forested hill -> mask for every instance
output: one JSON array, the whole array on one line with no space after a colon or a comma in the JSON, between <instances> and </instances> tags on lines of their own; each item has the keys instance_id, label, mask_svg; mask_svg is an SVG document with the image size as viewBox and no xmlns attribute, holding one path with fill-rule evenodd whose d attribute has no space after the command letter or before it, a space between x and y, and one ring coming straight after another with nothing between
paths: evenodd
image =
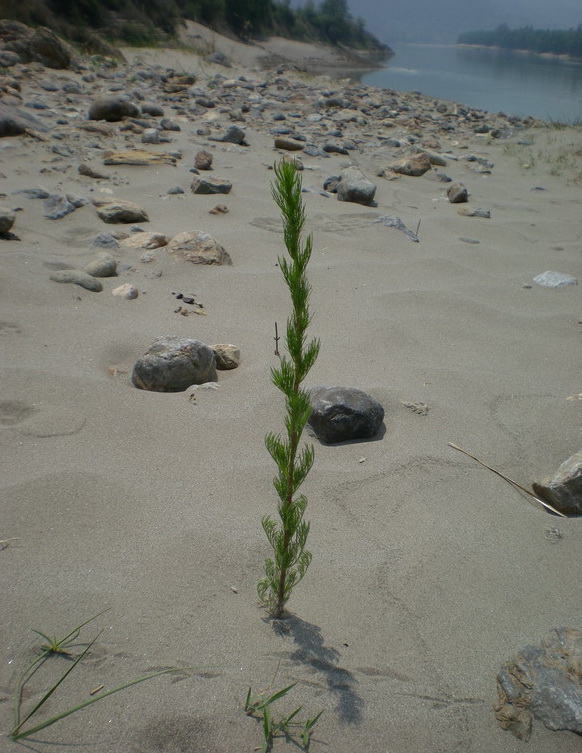
<instances>
[{"instance_id":1,"label":"forested hill","mask_svg":"<svg viewBox=\"0 0 582 753\"><path fill-rule=\"evenodd\" d=\"M269 35L278 35L305 41L320 41L364 51L379 60L389 57L393 52L366 30L363 21L352 16L346 0L322 0L318 3L308 0L299 8L293 9L288 0L2 0L3 17L17 20L32 26L45 25L75 41L82 42L89 29L97 31L106 38L137 44L147 44L165 37L168 42L174 35L176 27L182 18L197 21L223 33L230 33L244 39Z\"/></svg>"},{"instance_id":2,"label":"forested hill","mask_svg":"<svg viewBox=\"0 0 582 753\"><path fill-rule=\"evenodd\" d=\"M458 44L479 45L515 50L525 50L537 53L549 53L582 58L582 23L576 29L562 30L537 30L530 27L519 28L513 30L504 24L495 29L488 31L472 31L461 34L458 38Z\"/></svg>"}]
</instances>

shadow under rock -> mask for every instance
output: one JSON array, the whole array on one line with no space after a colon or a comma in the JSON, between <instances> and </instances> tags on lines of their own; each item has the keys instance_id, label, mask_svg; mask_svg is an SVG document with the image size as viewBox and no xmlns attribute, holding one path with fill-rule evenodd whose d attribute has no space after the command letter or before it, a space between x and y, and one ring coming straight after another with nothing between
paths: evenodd
<instances>
[{"instance_id":1,"label":"shadow under rock","mask_svg":"<svg viewBox=\"0 0 582 753\"><path fill-rule=\"evenodd\" d=\"M363 701L356 691L357 679L347 670L338 665L341 654L334 648L326 647L320 628L299 618L292 614L284 622L286 628L285 633L291 636L297 647L290 655L291 661L303 665L322 676L329 690L336 699L336 712L342 721L352 724L359 724L362 720L362 713Z\"/></svg>"}]
</instances>

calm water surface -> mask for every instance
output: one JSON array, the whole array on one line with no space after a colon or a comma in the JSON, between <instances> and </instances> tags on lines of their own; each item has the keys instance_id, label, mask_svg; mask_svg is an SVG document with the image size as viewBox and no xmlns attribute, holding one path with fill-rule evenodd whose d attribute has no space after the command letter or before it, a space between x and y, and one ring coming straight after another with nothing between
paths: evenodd
<instances>
[{"instance_id":1,"label":"calm water surface","mask_svg":"<svg viewBox=\"0 0 582 753\"><path fill-rule=\"evenodd\" d=\"M582 119L582 60L574 60L474 47L402 44L394 46L395 55L385 68L361 75L362 84L403 91L418 91L437 98L455 101L490 112L503 112L522 116L529 115L543 119L574 121Z\"/></svg>"}]
</instances>

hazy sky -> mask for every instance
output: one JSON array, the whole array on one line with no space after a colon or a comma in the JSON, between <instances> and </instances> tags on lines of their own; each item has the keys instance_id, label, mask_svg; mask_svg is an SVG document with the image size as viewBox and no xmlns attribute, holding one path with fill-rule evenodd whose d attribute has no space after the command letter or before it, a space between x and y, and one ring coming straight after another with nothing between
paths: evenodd
<instances>
[{"instance_id":1,"label":"hazy sky","mask_svg":"<svg viewBox=\"0 0 582 753\"><path fill-rule=\"evenodd\" d=\"M571 28L582 24L582 0L347 0L351 16L364 18L368 29L384 42L389 44L398 40L415 41L455 41L459 32L477 29L491 29L506 22L511 28L530 25L536 28Z\"/></svg>"}]
</instances>

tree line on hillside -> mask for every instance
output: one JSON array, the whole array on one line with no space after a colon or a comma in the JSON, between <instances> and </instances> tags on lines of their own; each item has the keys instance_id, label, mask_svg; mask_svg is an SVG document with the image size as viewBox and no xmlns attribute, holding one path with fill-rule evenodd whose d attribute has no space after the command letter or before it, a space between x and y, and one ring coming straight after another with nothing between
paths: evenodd
<instances>
[{"instance_id":1,"label":"tree line on hillside","mask_svg":"<svg viewBox=\"0 0 582 753\"><path fill-rule=\"evenodd\" d=\"M317 40L362 50L373 51L380 57L388 57L392 51L366 30L362 19L351 17L346 0L322 0L317 6L313 0L308 0L299 8L292 8L289 0L3 0L6 7L2 15L33 26L46 25L73 39L81 39L88 28L99 31L103 36L110 38L116 37L130 43L149 43L161 35L174 36L176 26L182 18L195 20L219 31L231 32L244 39L275 34L300 40Z\"/></svg>"},{"instance_id":2,"label":"tree line on hillside","mask_svg":"<svg viewBox=\"0 0 582 753\"><path fill-rule=\"evenodd\" d=\"M537 30L531 27L525 27L511 30L507 25L503 24L490 31L483 30L471 31L461 34L457 39L458 44L480 45L515 50L525 50L537 53L547 53L567 55L582 58L582 23L576 29L562 30Z\"/></svg>"}]
</instances>

